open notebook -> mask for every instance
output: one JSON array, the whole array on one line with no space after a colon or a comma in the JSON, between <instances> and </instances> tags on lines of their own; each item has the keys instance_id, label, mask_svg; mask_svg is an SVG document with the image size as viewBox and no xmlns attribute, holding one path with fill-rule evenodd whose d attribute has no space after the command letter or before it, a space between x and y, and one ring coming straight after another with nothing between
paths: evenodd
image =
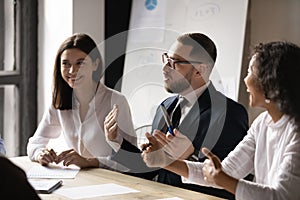
<instances>
[{"instance_id":1,"label":"open notebook","mask_svg":"<svg viewBox=\"0 0 300 200\"><path fill-rule=\"evenodd\" d=\"M76 167L72 167L56 166L51 165L47 166L38 165L33 167L27 172L27 177L30 178L51 178L58 179L75 178L75 177L81 168Z\"/></svg>"}]
</instances>

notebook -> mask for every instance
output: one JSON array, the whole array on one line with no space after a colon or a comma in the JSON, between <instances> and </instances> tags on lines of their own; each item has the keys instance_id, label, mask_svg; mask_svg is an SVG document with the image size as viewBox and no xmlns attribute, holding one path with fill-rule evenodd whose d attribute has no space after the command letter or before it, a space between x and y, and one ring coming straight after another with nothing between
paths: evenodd
<instances>
[{"instance_id":1,"label":"notebook","mask_svg":"<svg viewBox=\"0 0 300 200\"><path fill-rule=\"evenodd\" d=\"M62 180L53 180L55 179L47 180L38 180L28 179L29 182L37 192L37 193L48 194L52 193L53 191L57 189L61 186L62 186Z\"/></svg>"}]
</instances>

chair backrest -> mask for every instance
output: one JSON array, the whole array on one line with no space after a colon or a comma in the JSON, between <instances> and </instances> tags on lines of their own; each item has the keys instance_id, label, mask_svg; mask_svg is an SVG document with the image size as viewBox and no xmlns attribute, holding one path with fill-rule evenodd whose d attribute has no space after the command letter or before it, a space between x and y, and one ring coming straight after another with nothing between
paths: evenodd
<instances>
[{"instance_id":1,"label":"chair backrest","mask_svg":"<svg viewBox=\"0 0 300 200\"><path fill-rule=\"evenodd\" d=\"M152 125L151 124L148 124L140 126L135 129L137 137L137 144L139 148L141 144L149 142L148 141L146 137L145 134L147 132L151 133L152 127Z\"/></svg>"}]
</instances>

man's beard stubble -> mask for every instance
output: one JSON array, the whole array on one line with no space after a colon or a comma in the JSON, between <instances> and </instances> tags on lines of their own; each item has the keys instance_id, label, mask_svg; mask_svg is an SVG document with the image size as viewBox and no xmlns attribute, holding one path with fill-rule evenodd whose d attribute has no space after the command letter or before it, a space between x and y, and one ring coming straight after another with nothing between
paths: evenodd
<instances>
[{"instance_id":1,"label":"man's beard stubble","mask_svg":"<svg viewBox=\"0 0 300 200\"><path fill-rule=\"evenodd\" d=\"M191 86L191 78L189 75L187 78L183 77L180 79L174 82L169 84L170 85L165 84L165 88L167 92L172 93L181 93L186 90L190 88Z\"/></svg>"}]
</instances>

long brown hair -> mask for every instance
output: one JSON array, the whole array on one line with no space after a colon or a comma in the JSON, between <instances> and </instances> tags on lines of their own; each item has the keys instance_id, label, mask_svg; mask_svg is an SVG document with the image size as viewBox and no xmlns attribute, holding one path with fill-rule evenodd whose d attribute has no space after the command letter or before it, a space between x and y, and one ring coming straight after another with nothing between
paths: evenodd
<instances>
[{"instance_id":1,"label":"long brown hair","mask_svg":"<svg viewBox=\"0 0 300 200\"><path fill-rule=\"evenodd\" d=\"M94 62L97 59L101 60L97 70L93 73L93 77L94 81L99 82L101 77L102 71L102 60L100 52L96 44L92 38L86 34L80 33L76 33L64 41L59 48L56 55L54 67L53 78L53 82L52 103L53 107L61 110L72 109L72 97L73 89L66 83L62 77L61 72L61 55L66 49L70 49L75 48L80 50L87 54Z\"/></svg>"}]
</instances>

